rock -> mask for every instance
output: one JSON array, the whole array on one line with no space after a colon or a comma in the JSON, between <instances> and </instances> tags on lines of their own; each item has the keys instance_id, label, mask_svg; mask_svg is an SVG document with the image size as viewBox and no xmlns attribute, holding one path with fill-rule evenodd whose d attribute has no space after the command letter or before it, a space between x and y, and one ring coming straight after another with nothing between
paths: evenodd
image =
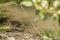
<instances>
[{"instance_id":1,"label":"rock","mask_svg":"<svg viewBox=\"0 0 60 40\"><path fill-rule=\"evenodd\" d=\"M15 40L15 37L7 37L7 40Z\"/></svg>"}]
</instances>

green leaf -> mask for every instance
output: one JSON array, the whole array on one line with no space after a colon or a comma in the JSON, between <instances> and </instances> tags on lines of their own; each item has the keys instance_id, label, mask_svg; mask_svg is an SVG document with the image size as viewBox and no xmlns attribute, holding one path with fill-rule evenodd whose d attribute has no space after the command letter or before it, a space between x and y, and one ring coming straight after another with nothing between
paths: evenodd
<instances>
[{"instance_id":1,"label":"green leaf","mask_svg":"<svg viewBox=\"0 0 60 40\"><path fill-rule=\"evenodd\" d=\"M5 15L5 11L3 10L1 10L0 13L0 17L4 16Z\"/></svg>"},{"instance_id":2,"label":"green leaf","mask_svg":"<svg viewBox=\"0 0 60 40\"><path fill-rule=\"evenodd\" d=\"M11 1L9 0L0 0L0 3L5 3Z\"/></svg>"},{"instance_id":3,"label":"green leaf","mask_svg":"<svg viewBox=\"0 0 60 40\"><path fill-rule=\"evenodd\" d=\"M59 26L60 24L60 15L58 15L59 19L58 20Z\"/></svg>"},{"instance_id":4,"label":"green leaf","mask_svg":"<svg viewBox=\"0 0 60 40\"><path fill-rule=\"evenodd\" d=\"M24 0L15 0L18 5Z\"/></svg>"},{"instance_id":5,"label":"green leaf","mask_svg":"<svg viewBox=\"0 0 60 40\"><path fill-rule=\"evenodd\" d=\"M56 10L60 10L60 5L58 5L56 9Z\"/></svg>"},{"instance_id":6,"label":"green leaf","mask_svg":"<svg viewBox=\"0 0 60 40\"><path fill-rule=\"evenodd\" d=\"M37 16L40 12L40 10L36 10L36 14Z\"/></svg>"},{"instance_id":7,"label":"green leaf","mask_svg":"<svg viewBox=\"0 0 60 40\"><path fill-rule=\"evenodd\" d=\"M39 3L43 0L35 0Z\"/></svg>"},{"instance_id":8,"label":"green leaf","mask_svg":"<svg viewBox=\"0 0 60 40\"><path fill-rule=\"evenodd\" d=\"M41 2L42 7L46 9L48 8L48 1L45 0Z\"/></svg>"},{"instance_id":9,"label":"green leaf","mask_svg":"<svg viewBox=\"0 0 60 40\"><path fill-rule=\"evenodd\" d=\"M13 1L11 2L2 3L1 2L0 7L10 6L8 5L17 4Z\"/></svg>"},{"instance_id":10,"label":"green leaf","mask_svg":"<svg viewBox=\"0 0 60 40\"><path fill-rule=\"evenodd\" d=\"M41 11L39 14L39 15L41 19L44 19L44 15Z\"/></svg>"},{"instance_id":11,"label":"green leaf","mask_svg":"<svg viewBox=\"0 0 60 40\"><path fill-rule=\"evenodd\" d=\"M58 15L57 14L53 14L53 19L58 19Z\"/></svg>"},{"instance_id":12,"label":"green leaf","mask_svg":"<svg viewBox=\"0 0 60 40\"><path fill-rule=\"evenodd\" d=\"M11 28L11 26L1 26L0 24L0 30L10 30Z\"/></svg>"},{"instance_id":13,"label":"green leaf","mask_svg":"<svg viewBox=\"0 0 60 40\"><path fill-rule=\"evenodd\" d=\"M44 20L45 20L51 17L53 15L51 13L47 12L48 13L44 13Z\"/></svg>"},{"instance_id":14,"label":"green leaf","mask_svg":"<svg viewBox=\"0 0 60 40\"><path fill-rule=\"evenodd\" d=\"M53 36L51 31L49 31L45 30L45 35L50 38L52 38L52 36Z\"/></svg>"},{"instance_id":15,"label":"green leaf","mask_svg":"<svg viewBox=\"0 0 60 40\"><path fill-rule=\"evenodd\" d=\"M56 8L57 8L58 4L59 6L59 1L57 0L55 0L53 4L53 7Z\"/></svg>"},{"instance_id":16,"label":"green leaf","mask_svg":"<svg viewBox=\"0 0 60 40\"><path fill-rule=\"evenodd\" d=\"M28 7L32 6L32 2L30 1L22 1L20 5L22 5Z\"/></svg>"}]
</instances>

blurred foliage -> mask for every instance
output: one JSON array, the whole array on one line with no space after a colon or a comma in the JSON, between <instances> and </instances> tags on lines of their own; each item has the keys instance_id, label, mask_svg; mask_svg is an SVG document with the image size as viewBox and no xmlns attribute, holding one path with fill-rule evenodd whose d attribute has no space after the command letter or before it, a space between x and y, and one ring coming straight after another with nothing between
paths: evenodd
<instances>
[{"instance_id":1,"label":"blurred foliage","mask_svg":"<svg viewBox=\"0 0 60 40\"><path fill-rule=\"evenodd\" d=\"M58 15L59 19L58 20L59 26L60 24L60 15Z\"/></svg>"},{"instance_id":2,"label":"blurred foliage","mask_svg":"<svg viewBox=\"0 0 60 40\"><path fill-rule=\"evenodd\" d=\"M43 36L46 36L42 38L45 40L48 39L48 40L52 39L53 40L58 39L56 38L60 36L60 30L58 29L57 29L53 31L49 30L44 30Z\"/></svg>"},{"instance_id":3,"label":"blurred foliage","mask_svg":"<svg viewBox=\"0 0 60 40\"><path fill-rule=\"evenodd\" d=\"M11 30L11 26L4 26L0 25L0 31L3 30L7 30L5 31Z\"/></svg>"},{"instance_id":4,"label":"blurred foliage","mask_svg":"<svg viewBox=\"0 0 60 40\"><path fill-rule=\"evenodd\" d=\"M3 17L4 16L6 11L4 10L0 10L0 17Z\"/></svg>"},{"instance_id":5,"label":"blurred foliage","mask_svg":"<svg viewBox=\"0 0 60 40\"><path fill-rule=\"evenodd\" d=\"M18 6L19 6L19 4L24 0L15 0Z\"/></svg>"},{"instance_id":6,"label":"blurred foliage","mask_svg":"<svg viewBox=\"0 0 60 40\"><path fill-rule=\"evenodd\" d=\"M28 7L31 7L32 6L32 2L30 1L22 1L20 5Z\"/></svg>"},{"instance_id":7,"label":"blurred foliage","mask_svg":"<svg viewBox=\"0 0 60 40\"><path fill-rule=\"evenodd\" d=\"M45 13L44 14L44 20L45 20L51 17L53 15L51 13L47 12Z\"/></svg>"},{"instance_id":8,"label":"blurred foliage","mask_svg":"<svg viewBox=\"0 0 60 40\"><path fill-rule=\"evenodd\" d=\"M60 0L0 0L0 3L11 2L11 1L15 1L15 3L19 6L20 6L32 7L33 6L34 7L36 11L36 15L40 15L38 16L42 19L47 19L51 17L55 18L59 18L60 16L57 15L60 15L60 13L56 12L59 10L60 10ZM7 6L9 3L6 3ZM0 6L2 7L1 4ZM14 4L13 2L12 4ZM5 5L5 4L4 3L4 5ZM11 4L10 3L10 5L11 5ZM47 12L48 12L48 13L47 14Z\"/></svg>"},{"instance_id":9,"label":"blurred foliage","mask_svg":"<svg viewBox=\"0 0 60 40\"><path fill-rule=\"evenodd\" d=\"M0 0L0 3L4 3L9 2L14 0Z\"/></svg>"},{"instance_id":10,"label":"blurred foliage","mask_svg":"<svg viewBox=\"0 0 60 40\"><path fill-rule=\"evenodd\" d=\"M59 19L58 20L60 26L60 0L0 0L0 7L7 6L7 5L16 4L14 5L18 4L16 5L20 6L33 7L34 7L36 11L36 15L40 17L41 19L45 20L51 17L55 19ZM55 31L49 31L45 30L44 32L46 33L44 33L46 37L47 36L49 38L54 38L58 36L59 34L60 36L60 32L57 28ZM9 29L11 28L7 26L5 27L0 27L0 30L4 29L2 30ZM0 16L3 16L5 12L4 11L0 11ZM14 1L14 2L13 3L13 1ZM58 11L59 11L59 12L58 13Z\"/></svg>"}]
</instances>

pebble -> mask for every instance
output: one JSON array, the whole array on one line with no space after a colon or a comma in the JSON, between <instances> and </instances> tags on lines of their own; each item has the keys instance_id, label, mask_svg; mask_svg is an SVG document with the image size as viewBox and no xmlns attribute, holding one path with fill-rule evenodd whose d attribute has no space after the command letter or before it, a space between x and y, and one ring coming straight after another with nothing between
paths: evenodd
<instances>
[{"instance_id":1,"label":"pebble","mask_svg":"<svg viewBox=\"0 0 60 40\"><path fill-rule=\"evenodd\" d=\"M15 40L15 38L13 37L8 37L7 40Z\"/></svg>"}]
</instances>

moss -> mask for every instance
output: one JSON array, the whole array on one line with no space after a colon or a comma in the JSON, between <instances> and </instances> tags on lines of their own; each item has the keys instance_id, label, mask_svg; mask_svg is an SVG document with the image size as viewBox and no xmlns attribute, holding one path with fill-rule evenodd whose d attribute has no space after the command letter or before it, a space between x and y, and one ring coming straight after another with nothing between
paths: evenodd
<instances>
[{"instance_id":1,"label":"moss","mask_svg":"<svg viewBox=\"0 0 60 40\"><path fill-rule=\"evenodd\" d=\"M0 30L10 30L11 28L11 26L0 26Z\"/></svg>"}]
</instances>

